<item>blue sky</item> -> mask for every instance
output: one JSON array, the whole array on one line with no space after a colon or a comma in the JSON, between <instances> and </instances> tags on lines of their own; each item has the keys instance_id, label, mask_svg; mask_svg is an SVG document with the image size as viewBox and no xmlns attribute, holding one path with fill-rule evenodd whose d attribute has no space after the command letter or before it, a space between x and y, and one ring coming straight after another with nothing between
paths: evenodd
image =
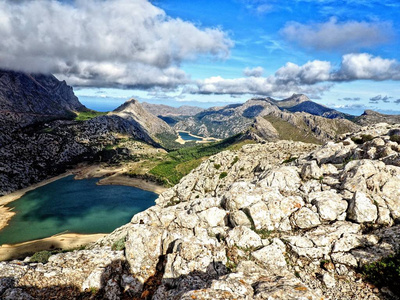
<instances>
[{"instance_id":1,"label":"blue sky","mask_svg":"<svg viewBox=\"0 0 400 300\"><path fill-rule=\"evenodd\" d=\"M245 101L254 96L271 96L279 100L295 93L304 93L316 102L354 114L361 114L365 108L390 113L399 113L400 109L400 23L400 2L396 0L369 1L365 0L279 0L246 0L218 1L196 0L191 1L161 0L154 1L136 0L19 1L3 0L0 4L0 31L5 38L0 48L0 67L33 72L50 72L73 86L77 95L88 107L101 110L111 110L132 96L142 101L174 105L189 104L205 107Z\"/></svg>"}]
</instances>

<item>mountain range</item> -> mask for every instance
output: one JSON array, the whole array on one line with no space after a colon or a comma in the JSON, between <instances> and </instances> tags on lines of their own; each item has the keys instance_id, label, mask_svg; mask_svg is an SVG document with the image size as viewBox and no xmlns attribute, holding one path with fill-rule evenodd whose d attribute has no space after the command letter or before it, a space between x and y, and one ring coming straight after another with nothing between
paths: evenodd
<instances>
[{"instance_id":1,"label":"mountain range","mask_svg":"<svg viewBox=\"0 0 400 300\"><path fill-rule=\"evenodd\" d=\"M202 111L192 116L176 116L166 115L160 117L168 118L168 123L178 130L189 131L194 134L207 137L225 138L239 133L246 132L251 136L270 141L285 139L322 143L333 138L339 134L356 130L358 127L355 123L348 120L353 118L350 116L311 101L307 96L299 94L295 94L291 97L283 100L275 100L271 98L254 98L249 100L242 104L233 104L222 107L213 107Z\"/></svg>"}]
</instances>

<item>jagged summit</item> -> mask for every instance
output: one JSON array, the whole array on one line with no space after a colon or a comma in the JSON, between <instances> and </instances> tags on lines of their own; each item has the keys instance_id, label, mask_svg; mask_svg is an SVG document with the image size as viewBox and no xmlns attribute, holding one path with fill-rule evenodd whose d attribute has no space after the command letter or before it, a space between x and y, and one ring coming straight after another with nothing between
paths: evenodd
<instances>
[{"instance_id":1,"label":"jagged summit","mask_svg":"<svg viewBox=\"0 0 400 300\"><path fill-rule=\"evenodd\" d=\"M141 108L137 108L140 106L139 101L133 98L130 99L126 101L121 105L114 110L114 112L120 112L124 111L127 112L131 112L135 111Z\"/></svg>"},{"instance_id":2,"label":"jagged summit","mask_svg":"<svg viewBox=\"0 0 400 300\"><path fill-rule=\"evenodd\" d=\"M362 116L369 115L382 115L381 113L371 110L365 110L362 115Z\"/></svg>"}]
</instances>

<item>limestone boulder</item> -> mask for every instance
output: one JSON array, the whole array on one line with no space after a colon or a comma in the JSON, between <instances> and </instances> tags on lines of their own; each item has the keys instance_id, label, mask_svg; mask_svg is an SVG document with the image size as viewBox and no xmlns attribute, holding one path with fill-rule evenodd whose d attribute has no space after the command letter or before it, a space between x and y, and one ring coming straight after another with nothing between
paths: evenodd
<instances>
[{"instance_id":1,"label":"limestone boulder","mask_svg":"<svg viewBox=\"0 0 400 300\"><path fill-rule=\"evenodd\" d=\"M238 226L231 230L228 234L226 238L226 242L229 247L232 247L237 246L241 248L256 248L262 246L262 241L260 236L250 229L246 227L242 226Z\"/></svg>"},{"instance_id":2,"label":"limestone boulder","mask_svg":"<svg viewBox=\"0 0 400 300\"><path fill-rule=\"evenodd\" d=\"M162 254L162 239L163 229L142 224L135 224L128 233L125 245L126 258L132 273L139 282L143 284L147 279L156 273L156 267Z\"/></svg>"},{"instance_id":3,"label":"limestone boulder","mask_svg":"<svg viewBox=\"0 0 400 300\"><path fill-rule=\"evenodd\" d=\"M378 210L376 206L366 194L362 192L355 192L353 197L350 201L347 213L348 218L358 223L375 222L378 216Z\"/></svg>"},{"instance_id":4,"label":"limestone boulder","mask_svg":"<svg viewBox=\"0 0 400 300\"><path fill-rule=\"evenodd\" d=\"M303 165L303 166L301 169L301 176L303 180L312 179L312 178L317 179L323 176L323 169L322 171L315 160L313 160L309 162Z\"/></svg>"},{"instance_id":5,"label":"limestone boulder","mask_svg":"<svg viewBox=\"0 0 400 300\"><path fill-rule=\"evenodd\" d=\"M286 262L284 252L285 254L285 247L283 243L279 240L275 239L272 244L269 245L251 253L252 258L259 264L265 268L271 274L280 275L286 272Z\"/></svg>"},{"instance_id":6,"label":"limestone boulder","mask_svg":"<svg viewBox=\"0 0 400 300\"><path fill-rule=\"evenodd\" d=\"M319 215L323 220L330 221L338 220L341 215L346 212L348 205L347 201L343 200L342 196L338 195L335 190L328 190L326 191L311 193L309 197L311 203L316 206Z\"/></svg>"},{"instance_id":7,"label":"limestone boulder","mask_svg":"<svg viewBox=\"0 0 400 300\"><path fill-rule=\"evenodd\" d=\"M224 210L216 207L212 207L199 213L198 214L199 219L207 224L206 227L210 226L211 227L223 226L226 225L227 221L227 212Z\"/></svg>"},{"instance_id":8,"label":"limestone boulder","mask_svg":"<svg viewBox=\"0 0 400 300\"><path fill-rule=\"evenodd\" d=\"M232 184L229 190L225 193L223 201L225 208L230 211L233 211L241 209L261 200L262 198L262 191L255 192L255 185L245 182L237 182Z\"/></svg>"},{"instance_id":9,"label":"limestone boulder","mask_svg":"<svg viewBox=\"0 0 400 300\"><path fill-rule=\"evenodd\" d=\"M301 184L301 179L299 175L298 168L290 166L285 166L272 170L274 171L269 171L265 174L261 175L261 179L257 184L262 188L275 188L281 191L297 191Z\"/></svg>"},{"instance_id":10,"label":"limestone boulder","mask_svg":"<svg viewBox=\"0 0 400 300\"><path fill-rule=\"evenodd\" d=\"M302 229L306 229L315 227L321 224L318 214L314 212L310 209L306 207L302 207L292 215L292 219L295 226Z\"/></svg>"},{"instance_id":11,"label":"limestone boulder","mask_svg":"<svg viewBox=\"0 0 400 300\"><path fill-rule=\"evenodd\" d=\"M237 211L235 211L229 214L229 220L231 224L233 227L240 226L251 227L252 225L249 219L245 213L243 211L239 210Z\"/></svg>"}]
</instances>

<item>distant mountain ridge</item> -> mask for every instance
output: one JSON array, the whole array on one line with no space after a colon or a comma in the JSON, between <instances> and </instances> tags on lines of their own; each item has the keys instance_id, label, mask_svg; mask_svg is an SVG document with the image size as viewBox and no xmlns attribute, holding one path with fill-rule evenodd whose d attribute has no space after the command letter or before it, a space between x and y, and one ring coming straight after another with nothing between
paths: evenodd
<instances>
[{"instance_id":1,"label":"distant mountain ridge","mask_svg":"<svg viewBox=\"0 0 400 300\"><path fill-rule=\"evenodd\" d=\"M296 94L291 97L283 100L275 100L269 97L265 98L254 98L249 100L242 104L233 104L222 107L215 107L202 111L194 116L178 119L174 127L177 130L185 130L198 135L225 138L242 132L246 132L255 139L256 134L259 138L269 140L290 139L320 143L329 140L342 133L358 129L358 125L345 119L347 115L313 102L305 95Z\"/></svg>"},{"instance_id":2,"label":"distant mountain ridge","mask_svg":"<svg viewBox=\"0 0 400 300\"><path fill-rule=\"evenodd\" d=\"M276 105L282 110L286 110L290 112L305 112L314 115L332 119L336 118L340 118L353 119L354 116L340 112L336 110L320 104L310 100L306 95L302 94L294 94L290 97L282 100L276 100L270 97L264 98L256 98L260 100L264 100Z\"/></svg>"},{"instance_id":3,"label":"distant mountain ridge","mask_svg":"<svg viewBox=\"0 0 400 300\"><path fill-rule=\"evenodd\" d=\"M161 144L163 143L163 137L166 137L170 139L175 139L177 135L175 131L165 122L161 119L155 116L146 110L138 101L134 99L130 99L113 111L107 114L104 118L108 118L117 117L122 118L126 122L130 123L131 125L139 128L147 134L154 141L144 140L150 144L154 144L154 142Z\"/></svg>"}]
</instances>

